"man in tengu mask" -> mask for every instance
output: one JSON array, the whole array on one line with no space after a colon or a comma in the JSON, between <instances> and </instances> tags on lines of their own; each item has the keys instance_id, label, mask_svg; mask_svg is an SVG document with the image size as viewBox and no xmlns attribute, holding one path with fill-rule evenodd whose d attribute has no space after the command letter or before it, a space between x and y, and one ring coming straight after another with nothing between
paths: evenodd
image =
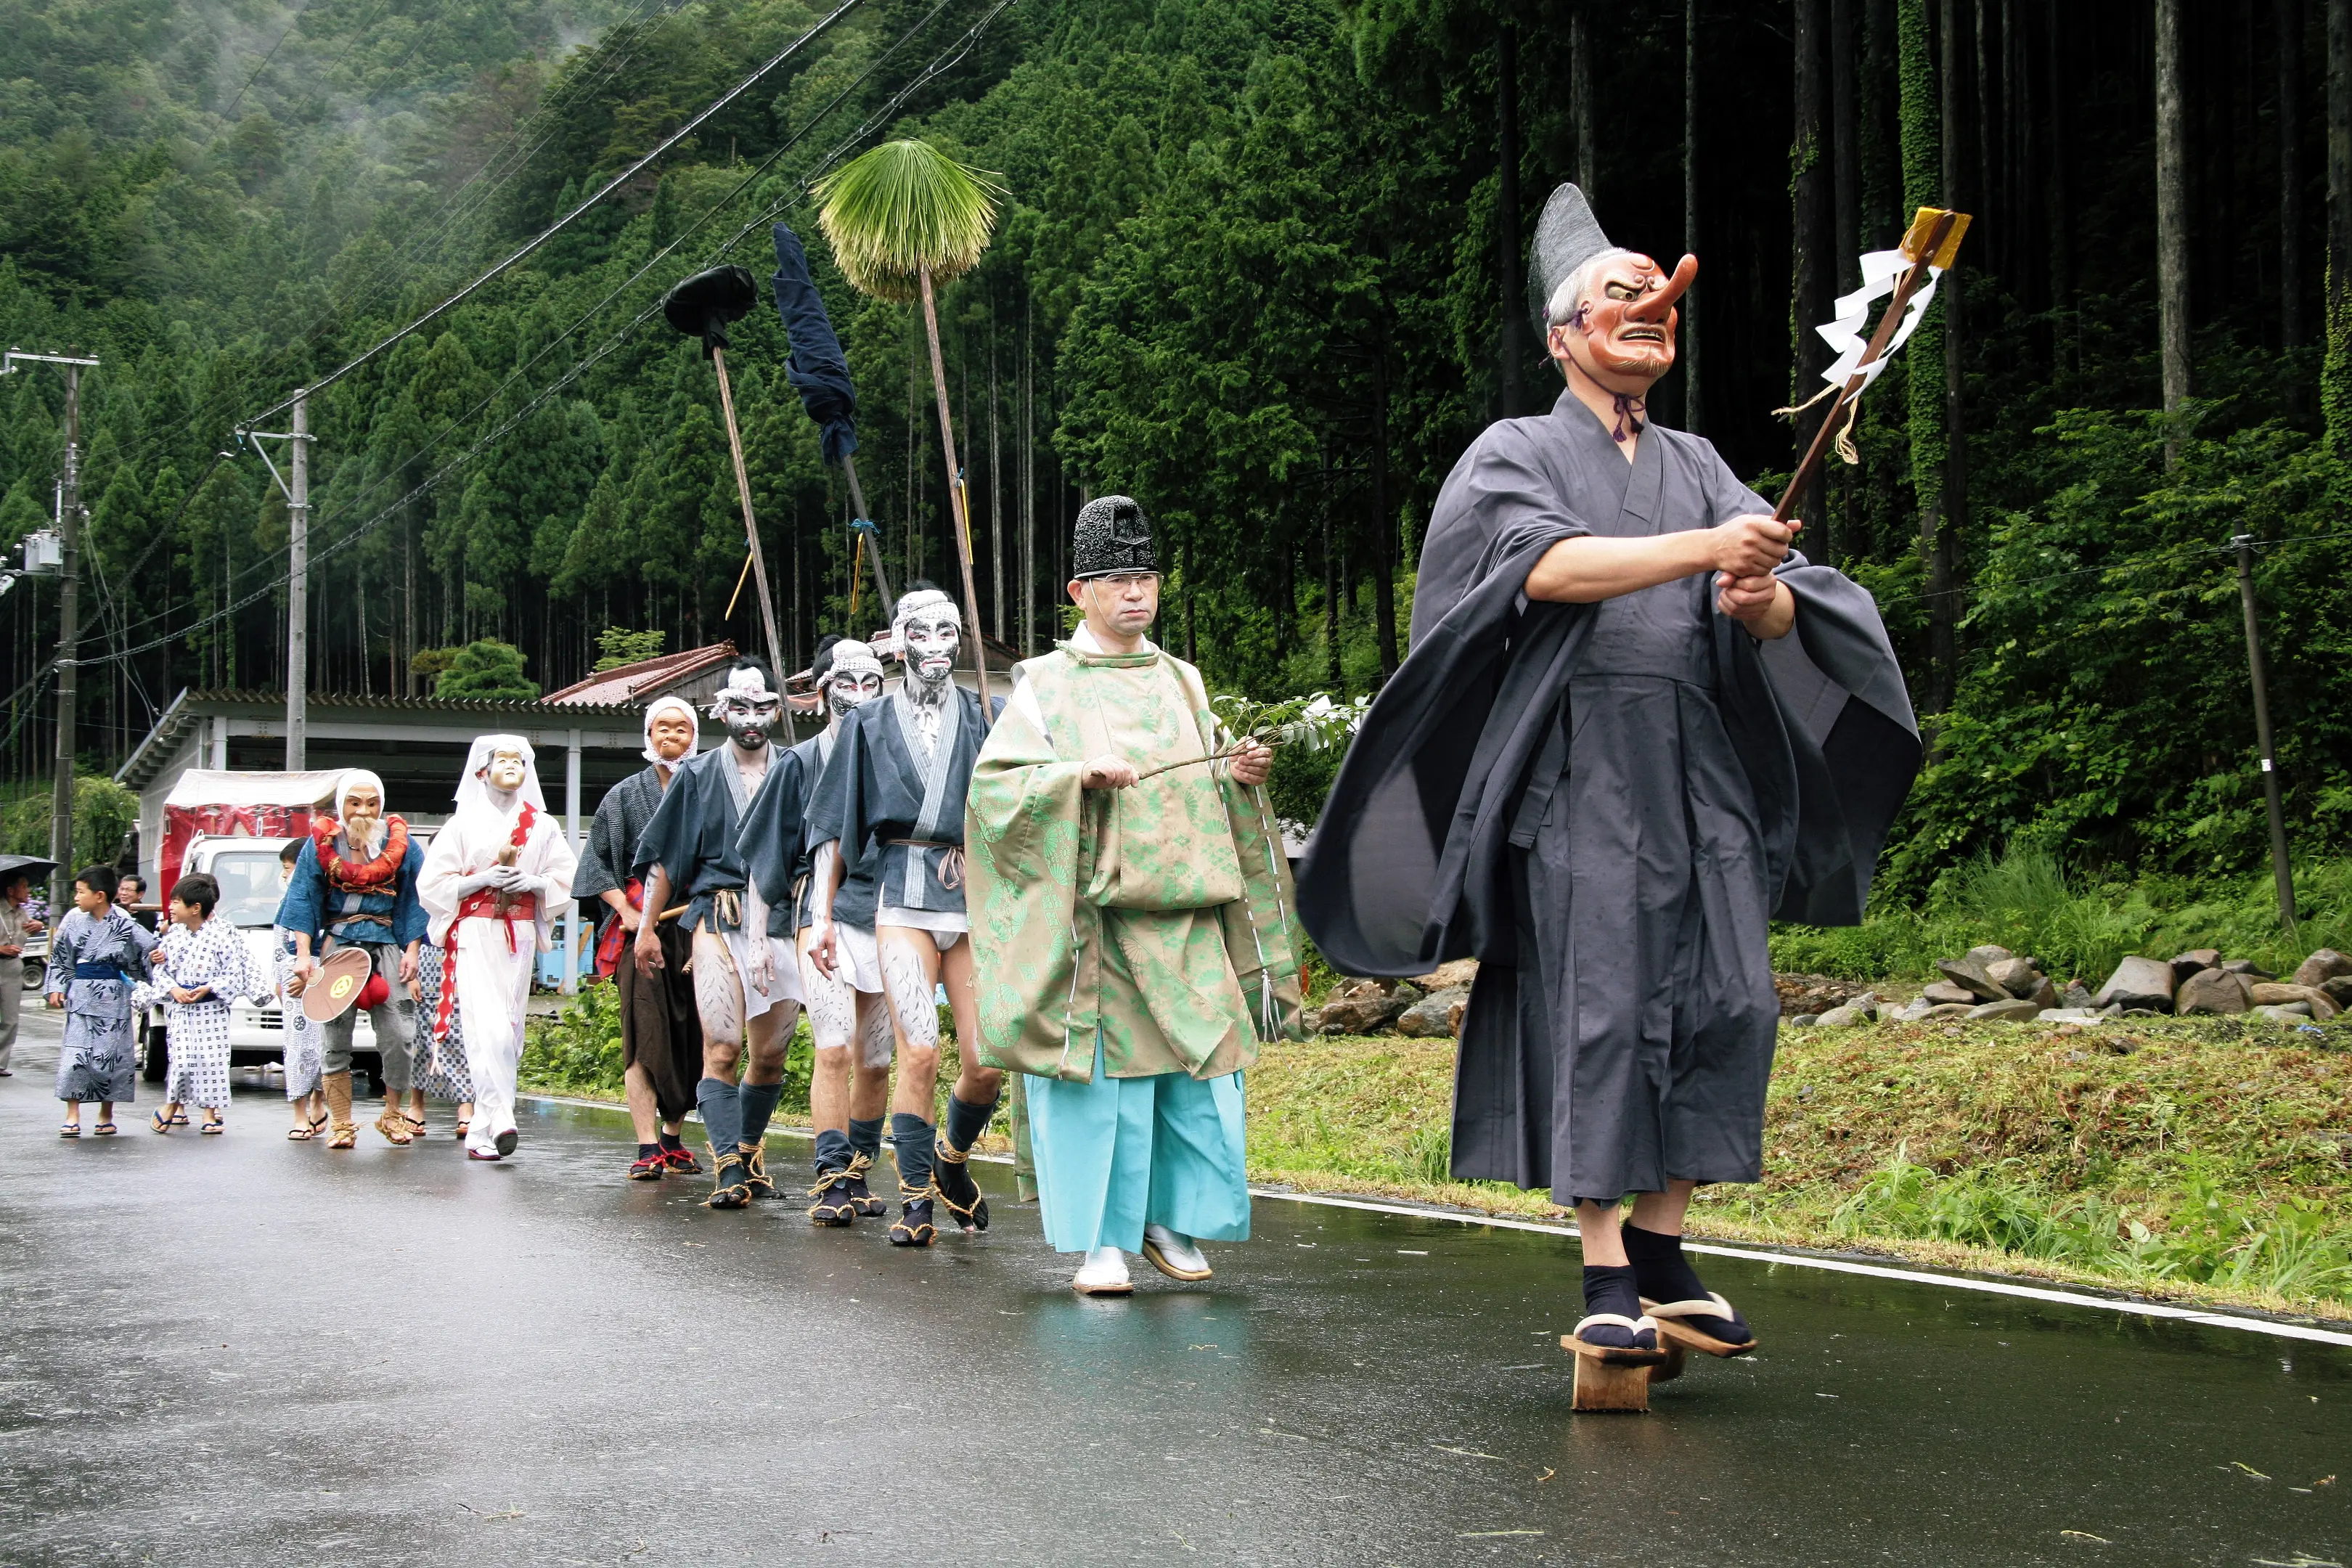
<instances>
[{"instance_id":1,"label":"man in tengu mask","mask_svg":"<svg viewBox=\"0 0 2352 1568\"><path fill-rule=\"evenodd\" d=\"M690 934L690 970L703 1040L702 1074L696 1093L715 1166L711 1208L740 1209L755 1199L781 1196L764 1168L764 1135L781 1094L785 1057L802 993L790 948L772 935L765 918L747 918L748 871L736 845L750 804L785 755L771 739L782 718L782 700L761 661L745 656L732 665L709 711L727 728L728 742L679 765L636 847L635 872L645 883L646 917L634 942L634 962L648 979L670 963L656 928L673 893L686 900L680 921Z\"/></svg>"},{"instance_id":2,"label":"man in tengu mask","mask_svg":"<svg viewBox=\"0 0 2352 1568\"><path fill-rule=\"evenodd\" d=\"M791 749L753 799L739 833L738 849L751 874L750 899L759 912L748 917L794 945L815 1049L810 1089L816 1180L808 1214L816 1226L841 1226L885 1213L887 1206L869 1190L868 1173L879 1156L894 1042L873 925L877 892L870 865L847 877L834 901L836 960L831 973L820 972L808 955L817 935L814 916L816 882L830 878L839 845L828 842L818 855L805 828L812 799L849 715L883 696L884 668L870 645L834 635L821 644L810 671L825 705L827 722L818 734Z\"/></svg>"},{"instance_id":3,"label":"man in tengu mask","mask_svg":"<svg viewBox=\"0 0 2352 1568\"><path fill-rule=\"evenodd\" d=\"M1780 523L1704 440L1653 423L1645 396L1675 361L1675 300L1697 275L1695 258L1666 272L1649 258L1612 246L1574 186L1559 186L1544 210L1530 262L1531 294L1565 388L1549 414L1496 423L1475 440L1442 487L1420 560L1410 657L1376 701L1334 784L1299 883L1301 918L1340 973L1409 976L1465 954L1482 959L1462 1029L1453 1127L1453 1174L1544 1188L1577 1210L1585 1263L1579 1352L1634 1365L1664 1360L1671 1346L1735 1355L1756 1342L1738 1312L1700 1283L1680 1246L1685 1211L1697 1184L1759 1180L1764 1101L1779 1018L1767 948L1767 921L1859 921L1876 854L1918 763L1920 746L1899 669L1870 595L1790 548L1799 522Z\"/></svg>"},{"instance_id":4,"label":"man in tengu mask","mask_svg":"<svg viewBox=\"0 0 2352 1568\"><path fill-rule=\"evenodd\" d=\"M897 1041L899 1079L891 1103L891 1131L903 1212L888 1231L893 1245L925 1247L936 1237L935 1198L968 1233L987 1228L988 1208L966 1166L969 1152L995 1112L1003 1075L980 1064L972 953L964 900L966 795L984 731L980 696L956 685L951 676L963 629L956 604L932 584L918 581L897 600L892 630L905 674L898 691L846 714L809 814L807 836L814 852L836 847L815 887L811 960L819 975L835 975L843 966L844 921L860 912L841 892L847 878L866 874L874 884L877 955ZM961 1065L941 1130L933 1123L940 1041L935 993L943 984L955 1022Z\"/></svg>"}]
</instances>

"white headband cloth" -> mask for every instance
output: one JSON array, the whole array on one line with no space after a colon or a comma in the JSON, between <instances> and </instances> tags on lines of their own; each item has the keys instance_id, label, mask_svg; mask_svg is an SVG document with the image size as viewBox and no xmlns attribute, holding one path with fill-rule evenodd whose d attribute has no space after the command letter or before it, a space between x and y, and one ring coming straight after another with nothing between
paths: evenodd
<instances>
[{"instance_id":1,"label":"white headband cloth","mask_svg":"<svg viewBox=\"0 0 2352 1568\"><path fill-rule=\"evenodd\" d=\"M831 661L825 678L828 681L845 673L883 677L883 666L869 644L858 639L845 638L832 646L829 654Z\"/></svg>"},{"instance_id":2,"label":"white headband cloth","mask_svg":"<svg viewBox=\"0 0 2352 1568\"><path fill-rule=\"evenodd\" d=\"M346 799L358 788L373 788L380 811L385 804L385 791L381 778L373 772L360 767L344 770L338 783L335 795L335 808L338 815L342 814Z\"/></svg>"},{"instance_id":3,"label":"white headband cloth","mask_svg":"<svg viewBox=\"0 0 2352 1568\"><path fill-rule=\"evenodd\" d=\"M709 713L712 718L721 718L728 708L739 704L754 706L780 700L779 695L770 690L763 675L757 667L744 666L731 670L725 684L716 692Z\"/></svg>"},{"instance_id":4,"label":"white headband cloth","mask_svg":"<svg viewBox=\"0 0 2352 1568\"><path fill-rule=\"evenodd\" d=\"M955 617L961 627L961 614L957 611L954 600L945 592L933 589L909 591L899 597L894 614L893 627L903 625L919 614L936 608L943 608Z\"/></svg>"}]
</instances>

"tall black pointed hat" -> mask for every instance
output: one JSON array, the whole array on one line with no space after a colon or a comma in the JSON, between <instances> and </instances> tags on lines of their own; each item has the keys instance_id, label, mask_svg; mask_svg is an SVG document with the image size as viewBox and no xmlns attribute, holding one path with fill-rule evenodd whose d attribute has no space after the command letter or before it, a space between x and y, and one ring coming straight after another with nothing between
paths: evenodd
<instances>
[{"instance_id":1,"label":"tall black pointed hat","mask_svg":"<svg viewBox=\"0 0 2352 1568\"><path fill-rule=\"evenodd\" d=\"M1081 510L1076 521L1071 575L1077 580L1116 574L1159 571L1151 525L1137 500L1122 495L1108 495L1092 500Z\"/></svg>"},{"instance_id":2,"label":"tall black pointed hat","mask_svg":"<svg viewBox=\"0 0 2352 1568\"><path fill-rule=\"evenodd\" d=\"M1603 251L1615 247L1598 222L1583 192L1573 184L1564 183L1555 188L1538 217L1530 247L1527 274L1528 305L1538 340L1546 337L1548 308L1551 296L1579 266Z\"/></svg>"}]
</instances>

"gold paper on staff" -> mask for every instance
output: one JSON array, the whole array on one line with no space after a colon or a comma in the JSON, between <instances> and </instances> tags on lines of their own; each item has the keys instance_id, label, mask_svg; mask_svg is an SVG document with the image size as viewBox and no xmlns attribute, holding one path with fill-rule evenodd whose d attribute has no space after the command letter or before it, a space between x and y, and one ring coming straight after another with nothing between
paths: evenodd
<instances>
[{"instance_id":1,"label":"gold paper on staff","mask_svg":"<svg viewBox=\"0 0 2352 1568\"><path fill-rule=\"evenodd\" d=\"M1901 242L1900 249L1905 256L1916 262L1919 259L1937 223L1946 216L1947 210L1923 206L1916 210L1913 223ZM1940 270L1951 267L1961 240L1971 222L1970 214L1950 213L1953 221L1942 243L1933 257L1927 258L1931 266Z\"/></svg>"}]
</instances>

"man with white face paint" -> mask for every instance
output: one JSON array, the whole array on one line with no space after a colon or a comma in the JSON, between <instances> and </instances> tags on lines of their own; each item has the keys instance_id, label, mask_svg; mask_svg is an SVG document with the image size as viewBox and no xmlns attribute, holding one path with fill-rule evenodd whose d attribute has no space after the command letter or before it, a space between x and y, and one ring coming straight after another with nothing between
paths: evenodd
<instances>
[{"instance_id":1,"label":"man with white face paint","mask_svg":"<svg viewBox=\"0 0 2352 1568\"><path fill-rule=\"evenodd\" d=\"M874 649L862 641L829 636L820 646L810 670L824 700L829 721L818 734L794 747L754 798L739 836L738 847L751 873L750 904L769 911L768 930L794 941L815 1046L811 1096L816 1178L808 1215L816 1226L838 1226L886 1212L886 1205L871 1193L866 1175L879 1155L894 1040L871 922L875 892L870 874L853 876L835 900L838 961L832 973L820 973L807 955L815 935L813 919L814 880L829 873L838 845L825 845L822 868L810 848L805 825L809 805L847 715L882 696L885 674Z\"/></svg>"},{"instance_id":2,"label":"man with white face paint","mask_svg":"<svg viewBox=\"0 0 2352 1568\"><path fill-rule=\"evenodd\" d=\"M639 974L630 950L646 918L644 883L632 873L636 847L654 816L675 772L698 752L698 715L686 700L672 694L649 704L644 721L646 768L613 787L597 808L574 884L575 899L601 900L608 910L596 948L596 972L614 979L620 1000L625 1094L637 1138L637 1154L627 1173L632 1180L659 1180L667 1173L698 1174L701 1167L682 1142L683 1121L694 1105L702 1058L702 1039L690 973L691 935L676 921L656 922L665 963L652 978Z\"/></svg>"},{"instance_id":3,"label":"man with white face paint","mask_svg":"<svg viewBox=\"0 0 2352 1568\"><path fill-rule=\"evenodd\" d=\"M674 894L686 900L679 921L689 934L691 974L703 1040L703 1059L696 1095L717 1170L709 1207L730 1210L781 1194L764 1170L764 1136L781 1093L785 1055L801 996L796 966L788 945L771 937L766 921L746 919L748 873L735 845L744 813L783 754L770 739L782 717L782 699L761 661L743 657L730 669L709 711L728 728L728 742L685 763L677 772L635 849L635 874L644 879L648 915L666 910ZM632 951L640 976L648 980L668 966L656 918L640 924Z\"/></svg>"},{"instance_id":4,"label":"man with white face paint","mask_svg":"<svg viewBox=\"0 0 2352 1568\"><path fill-rule=\"evenodd\" d=\"M433 1027L445 1041L453 1013L458 1016L476 1100L466 1144L469 1159L494 1162L512 1153L517 1144L516 1085L531 973L539 952L551 950L551 911L570 900L578 860L560 819L547 813L530 742L517 735L494 734L476 738L458 785L456 811L435 837L419 879L419 894L431 919L434 942L446 953L443 988Z\"/></svg>"},{"instance_id":5,"label":"man with white face paint","mask_svg":"<svg viewBox=\"0 0 2352 1568\"><path fill-rule=\"evenodd\" d=\"M917 582L898 600L892 627L906 674L898 693L847 714L810 812L807 836L818 852L835 846L817 889L810 960L820 975L832 976L847 964L844 883L852 871L869 873L877 889L876 945L898 1049L899 1075L891 1104L891 1132L903 1207L888 1236L894 1246L927 1247L935 1239L934 1197L968 1233L986 1229L989 1211L964 1163L998 1105L1003 1074L979 1061L977 998L963 891L965 799L985 728L979 698L951 679L962 620L952 599L928 583ZM936 992L943 982L962 1049L943 1131L933 1123L940 1046Z\"/></svg>"},{"instance_id":6,"label":"man with white face paint","mask_svg":"<svg viewBox=\"0 0 2352 1568\"><path fill-rule=\"evenodd\" d=\"M426 932L426 915L419 900L419 876L425 857L401 816L385 814L383 781L368 770L348 770L337 783L335 814L314 822L282 897L276 924L291 933L296 953L286 988L290 997L299 997L316 975L320 958L331 947L357 946L369 952L372 963L368 1011L381 1058L386 1105L373 1125L389 1142L405 1146L424 1131L425 1095L414 1088L415 1001L419 945ZM329 1148L351 1150L358 1138L352 1113L352 1047L358 1005L321 1026L322 1087L331 1120Z\"/></svg>"}]
</instances>

